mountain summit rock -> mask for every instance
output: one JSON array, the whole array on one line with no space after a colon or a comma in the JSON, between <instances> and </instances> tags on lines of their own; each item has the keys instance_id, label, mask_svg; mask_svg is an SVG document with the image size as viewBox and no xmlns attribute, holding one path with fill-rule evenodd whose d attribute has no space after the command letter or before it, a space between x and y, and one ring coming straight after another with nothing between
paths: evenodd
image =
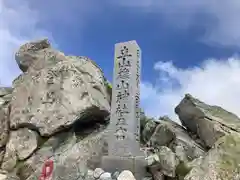
<instances>
[{"instance_id":1,"label":"mountain summit rock","mask_svg":"<svg viewBox=\"0 0 240 180\"><path fill-rule=\"evenodd\" d=\"M101 158L106 155L108 148L107 137L110 117L112 86L106 79L100 67L92 60L86 57L78 56L68 56L52 47L47 38L27 43L21 46L16 54L16 60L23 73L13 81L12 87L0 87L0 180L35 180L47 173L46 162L53 162L52 171L49 175L52 180L92 180L96 179L103 180L137 180L129 170L119 171L112 173L104 171L101 167ZM146 168L147 172L143 180L240 180L240 119L234 114L225 110L219 106L207 104L187 93L174 110L181 120L181 125L166 116L155 119L149 118L141 111L140 138L141 148L145 153L147 163Z\"/></svg>"}]
</instances>

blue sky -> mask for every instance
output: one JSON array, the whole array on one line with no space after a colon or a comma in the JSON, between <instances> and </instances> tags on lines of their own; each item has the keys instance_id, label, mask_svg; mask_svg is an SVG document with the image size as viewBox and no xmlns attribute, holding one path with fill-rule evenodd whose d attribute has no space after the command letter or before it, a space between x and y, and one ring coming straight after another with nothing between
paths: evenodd
<instances>
[{"instance_id":1,"label":"blue sky","mask_svg":"<svg viewBox=\"0 0 240 180\"><path fill-rule=\"evenodd\" d=\"M168 115L175 119L174 108L180 101L185 93L190 93L208 103L220 105L228 110L240 115L239 108L239 102L236 97L240 94L240 61L238 56L240 44L240 24L237 20L240 16L240 2L236 0L225 1L221 0L183 0L179 1L173 0L101 0L90 0L86 1L80 0L71 0L67 1L59 0L0 0L0 84L5 85L11 85L11 81L20 73L13 56L19 45L27 41L47 36L51 40L55 47L67 54L87 56L95 61L103 70L108 79L112 81L114 44L121 41L136 40L142 50L141 105L148 115L156 117L163 115Z\"/></svg>"}]
</instances>

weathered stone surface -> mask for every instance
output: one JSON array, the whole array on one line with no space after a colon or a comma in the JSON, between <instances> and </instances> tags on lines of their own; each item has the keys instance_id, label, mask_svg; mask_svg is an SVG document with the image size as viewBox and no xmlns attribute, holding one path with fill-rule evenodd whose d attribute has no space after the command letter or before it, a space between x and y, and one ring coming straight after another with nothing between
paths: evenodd
<instances>
[{"instance_id":1,"label":"weathered stone surface","mask_svg":"<svg viewBox=\"0 0 240 180\"><path fill-rule=\"evenodd\" d=\"M176 171L175 173L176 167L177 167L179 163L179 159L177 158L175 153L171 152L173 151L167 147L163 146L161 146L158 153L152 155L154 160L153 162L149 167L153 173L155 170L159 170L165 175L171 177L175 177L176 175Z\"/></svg>"},{"instance_id":2,"label":"weathered stone surface","mask_svg":"<svg viewBox=\"0 0 240 180\"><path fill-rule=\"evenodd\" d=\"M163 146L167 146L172 149L172 151L176 153L177 157L182 161L188 161L198 157L204 154L204 149L189 136L187 131L182 127L178 124L168 118L165 117L160 119L160 123L156 127L155 131L150 139L150 145L153 147Z\"/></svg>"},{"instance_id":3,"label":"weathered stone surface","mask_svg":"<svg viewBox=\"0 0 240 180\"><path fill-rule=\"evenodd\" d=\"M184 179L185 180L203 180L201 179L208 180L235 180L240 179L240 156L239 158L240 150L240 134L236 133L232 133L234 134L224 136L217 141L214 146L200 162L200 166L195 166L190 172Z\"/></svg>"},{"instance_id":4,"label":"weathered stone surface","mask_svg":"<svg viewBox=\"0 0 240 180\"><path fill-rule=\"evenodd\" d=\"M20 180L20 178L14 174L1 174L0 172L0 180Z\"/></svg>"},{"instance_id":5,"label":"weathered stone surface","mask_svg":"<svg viewBox=\"0 0 240 180\"><path fill-rule=\"evenodd\" d=\"M140 71L141 65L141 51L136 41L129 41L115 44L114 70L113 85L112 93L111 112L111 117L109 127L108 143L109 145L108 155L111 156L127 157L130 156L140 156L140 109L139 105L140 91L140 79L141 75Z\"/></svg>"},{"instance_id":6,"label":"weathered stone surface","mask_svg":"<svg viewBox=\"0 0 240 180\"><path fill-rule=\"evenodd\" d=\"M240 132L240 119L235 115L217 106L211 106L204 103L193 97L188 93L176 108L175 107L175 112L178 114L179 118L184 126L191 131L198 135L203 142L204 142L207 147L211 147L218 139L224 135L233 132L231 131L236 131Z\"/></svg>"},{"instance_id":7,"label":"weathered stone surface","mask_svg":"<svg viewBox=\"0 0 240 180\"><path fill-rule=\"evenodd\" d=\"M8 87L0 87L0 148L1 148L6 145L9 133L9 110L10 110L9 106L9 102L10 102L12 97L11 92L12 94L12 88Z\"/></svg>"},{"instance_id":8,"label":"weathered stone surface","mask_svg":"<svg viewBox=\"0 0 240 180\"><path fill-rule=\"evenodd\" d=\"M1 165L1 169L5 170L10 172L11 171L13 170L17 163L17 157L16 152L14 148L15 147L8 146L7 145L5 154L3 160L3 161Z\"/></svg>"},{"instance_id":9,"label":"weathered stone surface","mask_svg":"<svg viewBox=\"0 0 240 180\"><path fill-rule=\"evenodd\" d=\"M1 104L0 107L0 147L4 147L2 146L6 145L9 134L9 120L8 116L9 112L8 111L8 107L1 107Z\"/></svg>"},{"instance_id":10,"label":"weathered stone surface","mask_svg":"<svg viewBox=\"0 0 240 180\"><path fill-rule=\"evenodd\" d=\"M101 175L99 178L99 180L112 180L111 175L111 173L107 172L105 172L102 174Z\"/></svg>"},{"instance_id":11,"label":"weathered stone surface","mask_svg":"<svg viewBox=\"0 0 240 180\"><path fill-rule=\"evenodd\" d=\"M104 173L104 170L100 168L96 168L94 171L94 175L93 173L94 178L99 178L101 175L102 174Z\"/></svg>"},{"instance_id":12,"label":"weathered stone surface","mask_svg":"<svg viewBox=\"0 0 240 180\"><path fill-rule=\"evenodd\" d=\"M7 179L7 175L3 174L0 174L0 180L6 180Z\"/></svg>"},{"instance_id":13,"label":"weathered stone surface","mask_svg":"<svg viewBox=\"0 0 240 180\"><path fill-rule=\"evenodd\" d=\"M37 60L27 65L21 65L25 67L30 67L26 73L21 75L14 82L13 98L11 104L12 110L10 116L11 121L10 124L11 128L17 128L25 125L29 125L37 128L42 136L49 136L59 131L72 125L75 121L80 119L83 120L88 116L92 116L96 118L87 118L87 121L102 120L109 114L110 108L109 98L110 98L105 85L105 79L101 70L89 59L81 57L68 57L59 52L53 52L56 56L45 55L47 52L51 54L53 50L46 45L47 43L40 41L36 48L37 50L32 52L31 47L34 48L35 44L30 46L31 48L28 48L29 45L23 45L25 46L18 56L20 59L24 59L26 54L33 54L30 59L26 60L28 63L33 57ZM36 63L45 62L48 64L40 65ZM43 50L39 50L41 46L45 48Z\"/></svg>"},{"instance_id":14,"label":"weathered stone surface","mask_svg":"<svg viewBox=\"0 0 240 180\"><path fill-rule=\"evenodd\" d=\"M88 171L87 167L82 164L81 161L76 161L76 158L68 158L67 161L62 162L64 163L58 163L55 168L53 176L53 179L70 180L84 180L87 175Z\"/></svg>"},{"instance_id":15,"label":"weathered stone surface","mask_svg":"<svg viewBox=\"0 0 240 180\"><path fill-rule=\"evenodd\" d=\"M153 180L166 180L164 174L162 172L158 171L152 171L153 176Z\"/></svg>"},{"instance_id":16,"label":"weathered stone surface","mask_svg":"<svg viewBox=\"0 0 240 180\"><path fill-rule=\"evenodd\" d=\"M150 139L152 136L154 131L157 126L157 123L152 120L148 120L147 123L146 123L141 135L143 136L142 139L146 144Z\"/></svg>"},{"instance_id":17,"label":"weathered stone surface","mask_svg":"<svg viewBox=\"0 0 240 180\"><path fill-rule=\"evenodd\" d=\"M118 180L136 180L132 172L128 170L125 170L121 172L117 179Z\"/></svg>"},{"instance_id":18,"label":"weathered stone surface","mask_svg":"<svg viewBox=\"0 0 240 180\"><path fill-rule=\"evenodd\" d=\"M8 171L10 171L16 166L17 160L23 160L30 156L37 147L37 134L34 132L26 128L23 128L16 131L12 131L10 134L9 140L6 147L6 150L2 165L2 169L4 169Z\"/></svg>"},{"instance_id":19,"label":"weathered stone surface","mask_svg":"<svg viewBox=\"0 0 240 180\"><path fill-rule=\"evenodd\" d=\"M5 153L5 147L2 147L0 150L0 166L1 166ZM1 172L0 171L0 173L1 173Z\"/></svg>"},{"instance_id":20,"label":"weathered stone surface","mask_svg":"<svg viewBox=\"0 0 240 180\"><path fill-rule=\"evenodd\" d=\"M12 93L13 89L10 87L0 87L0 97L3 97Z\"/></svg>"},{"instance_id":21,"label":"weathered stone surface","mask_svg":"<svg viewBox=\"0 0 240 180\"><path fill-rule=\"evenodd\" d=\"M77 176L82 177L84 173L86 174L87 170L90 169L94 170L95 168L100 167L101 158L103 154L107 152L107 149L105 141L106 131L97 132L90 135L83 139L78 142L78 139L71 133L63 133L56 136L52 138L45 142L43 146L26 161L23 164L19 169L19 173L24 179L31 180L35 177L39 177L44 161L50 157L54 160L54 164L56 168L55 170L54 177L62 176L62 172L66 172L64 176L65 178ZM70 164L76 164L74 167Z\"/></svg>"},{"instance_id":22,"label":"weathered stone surface","mask_svg":"<svg viewBox=\"0 0 240 180\"><path fill-rule=\"evenodd\" d=\"M18 65L20 69L24 72L26 72L27 71L29 67L34 66L34 63L38 63L36 62L41 61L43 62L47 60L45 59L47 55L46 51L43 50L48 49L50 48L50 44L47 39L42 39L44 40L39 40L32 42L27 43L21 46L18 52L16 53L15 58ZM49 58L48 56L47 58Z\"/></svg>"}]
</instances>

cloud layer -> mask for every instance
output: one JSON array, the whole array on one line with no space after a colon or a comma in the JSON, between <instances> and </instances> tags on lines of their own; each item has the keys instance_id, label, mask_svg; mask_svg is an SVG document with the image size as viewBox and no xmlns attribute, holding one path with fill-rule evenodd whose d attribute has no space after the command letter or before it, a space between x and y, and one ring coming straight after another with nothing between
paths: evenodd
<instances>
[{"instance_id":1,"label":"cloud layer","mask_svg":"<svg viewBox=\"0 0 240 180\"><path fill-rule=\"evenodd\" d=\"M45 29L39 28L37 26L39 22L39 14L28 7L27 1L13 0L1 0L0 3L0 84L6 86L10 86L13 79L21 73L14 59L15 53L21 44L32 39L43 37L49 37L51 40L51 34L47 31Z\"/></svg>"},{"instance_id":2,"label":"cloud layer","mask_svg":"<svg viewBox=\"0 0 240 180\"><path fill-rule=\"evenodd\" d=\"M154 69L160 73L158 84L154 85L143 82L141 85L141 90L142 96L141 98L143 107L148 115L156 117L167 115L171 117L176 120L177 118L174 112L174 108L180 101L184 96L184 94L189 93L203 101L209 104L221 106L227 110L235 113L240 116L239 104L240 86L240 58L236 56L231 58L223 60L209 59L204 61L200 67L195 67L187 69L182 69L178 68L171 63L173 62L160 62L156 63Z\"/></svg>"},{"instance_id":3,"label":"cloud layer","mask_svg":"<svg viewBox=\"0 0 240 180\"><path fill-rule=\"evenodd\" d=\"M131 1L123 0L118 2L119 4L128 7L137 12L142 13L154 12L154 15L158 16L165 19L169 24L175 28L184 29L188 29L192 27L201 27L204 32L202 36L199 40L211 45L220 46L240 46L240 25L239 21L240 13L240 0L231 0L227 1L223 0L203 0L199 1L187 0L176 1L168 0L135 0Z\"/></svg>"}]
</instances>

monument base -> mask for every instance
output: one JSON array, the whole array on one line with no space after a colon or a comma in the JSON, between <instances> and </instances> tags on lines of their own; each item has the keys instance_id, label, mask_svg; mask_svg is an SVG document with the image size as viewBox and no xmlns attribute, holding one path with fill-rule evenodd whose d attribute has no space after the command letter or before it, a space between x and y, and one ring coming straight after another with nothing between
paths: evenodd
<instances>
[{"instance_id":1,"label":"monument base","mask_svg":"<svg viewBox=\"0 0 240 180\"><path fill-rule=\"evenodd\" d=\"M136 179L137 180L142 180L143 176L144 178L146 174L147 161L145 160L145 156L127 157L106 156L105 156L103 156L102 159L102 169L108 172L113 172L118 171L120 172L124 170L130 170L134 175Z\"/></svg>"}]
</instances>

